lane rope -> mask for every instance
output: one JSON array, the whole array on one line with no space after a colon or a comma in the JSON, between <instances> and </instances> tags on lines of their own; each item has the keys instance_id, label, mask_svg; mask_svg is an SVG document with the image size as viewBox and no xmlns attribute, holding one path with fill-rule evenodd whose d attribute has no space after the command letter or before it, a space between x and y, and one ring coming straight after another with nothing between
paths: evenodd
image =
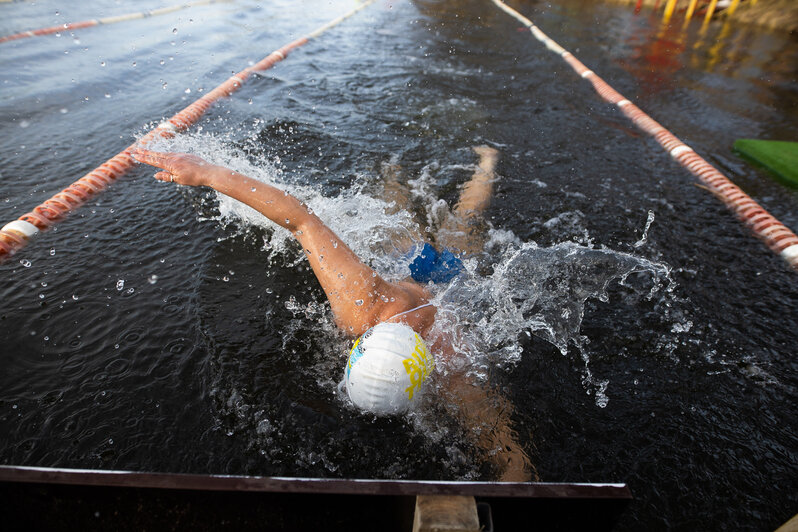
<instances>
[{"instance_id":1,"label":"lane rope","mask_svg":"<svg viewBox=\"0 0 798 532\"><path fill-rule=\"evenodd\" d=\"M798 270L798 236L769 213L723 174L699 155L691 148L618 92L566 50L540 30L533 22L499 0L491 0L496 6L526 26L535 38L568 63L577 74L589 81L601 98L615 106L640 129L654 138L672 157L701 181L711 193L719 199L759 238L774 252L780 256L793 268Z\"/></svg>"},{"instance_id":2,"label":"lane rope","mask_svg":"<svg viewBox=\"0 0 798 532\"><path fill-rule=\"evenodd\" d=\"M373 3L376 0L366 0L355 8L307 35L299 38L274 51L257 63L232 76L214 89L159 125L134 143L28 213L5 225L0 231L0 262L4 261L23 247L38 233L46 230L88 201L137 164L129 153L138 146L147 144L157 137L170 137L189 128L218 100L230 96L239 89L252 73L268 69L286 58L291 51L305 44Z\"/></svg>"},{"instance_id":3,"label":"lane rope","mask_svg":"<svg viewBox=\"0 0 798 532\"><path fill-rule=\"evenodd\" d=\"M29 37L40 36L101 25L111 24L154 16L162 15L189 8L217 3L225 3L233 0L198 0L193 2L165 7L157 9L121 15L64 24L33 30L24 31L14 34L0 37L0 43Z\"/></svg>"}]
</instances>

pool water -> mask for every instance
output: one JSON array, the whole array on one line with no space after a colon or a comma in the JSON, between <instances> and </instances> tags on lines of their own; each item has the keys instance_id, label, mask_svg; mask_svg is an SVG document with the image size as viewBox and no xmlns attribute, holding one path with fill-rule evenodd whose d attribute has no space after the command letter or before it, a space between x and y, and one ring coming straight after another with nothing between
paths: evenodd
<instances>
[{"instance_id":1,"label":"pool water","mask_svg":"<svg viewBox=\"0 0 798 532\"><path fill-rule=\"evenodd\" d=\"M393 234L418 226L435 234L443 204L452 206L477 161L470 146L488 144L500 150L499 179L485 223L486 252L466 258L467 274L434 290L442 329L459 331L456 360L441 360L423 406L404 418L382 419L360 414L337 392L350 339L335 329L328 306L297 245L255 213L206 191L155 182L152 168L138 168L0 267L0 462L5 464L176 472L409 479L499 479L502 473L478 442L490 426L445 403L444 376L461 371L489 397L505 406L512 439L529 457L534 477L546 481L627 481L635 497L618 529L773 529L794 515L797 489L796 360L798 289L792 272L656 144L595 95L591 86L489 2L380 1L250 80L232 98L218 102L188 134L160 143L157 148L197 153L290 191L303 199L367 261L390 280L405 276L407 260L389 250ZM121 150L156 124L243 68L353 7L351 2L278 2L237 1L1 45L0 220L14 220ZM790 35L719 23L662 26L657 15L611 4L564 0L516 4L538 26L733 180L789 228L798 229L798 195L730 151L736 138L794 140L798 135L798 41ZM3 5L0 34L160 7L162 3L104 1L87 4L17 3ZM381 170L386 163L398 164L413 199L407 211L386 215Z\"/></svg>"}]
</instances>

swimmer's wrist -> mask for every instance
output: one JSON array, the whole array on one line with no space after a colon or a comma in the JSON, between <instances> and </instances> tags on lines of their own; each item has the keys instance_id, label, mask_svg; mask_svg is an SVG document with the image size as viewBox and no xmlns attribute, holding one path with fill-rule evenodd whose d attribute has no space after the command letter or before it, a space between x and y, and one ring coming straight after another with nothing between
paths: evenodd
<instances>
[{"instance_id":1,"label":"swimmer's wrist","mask_svg":"<svg viewBox=\"0 0 798 532\"><path fill-rule=\"evenodd\" d=\"M232 175L238 174L227 168L220 166L214 166L210 171L205 173L202 180L202 185L218 190L218 187L224 182L226 178Z\"/></svg>"}]
</instances>

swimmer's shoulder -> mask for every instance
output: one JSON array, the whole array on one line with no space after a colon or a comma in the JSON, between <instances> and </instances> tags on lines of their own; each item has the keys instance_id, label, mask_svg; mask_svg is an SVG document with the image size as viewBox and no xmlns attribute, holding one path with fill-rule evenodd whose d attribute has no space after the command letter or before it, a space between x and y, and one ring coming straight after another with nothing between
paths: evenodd
<instances>
[{"instance_id":1,"label":"swimmer's shoulder","mask_svg":"<svg viewBox=\"0 0 798 532\"><path fill-rule=\"evenodd\" d=\"M414 281L402 281L392 283L395 289L391 291L391 297L380 310L379 321L387 321L397 318L411 327L422 335L434 323L435 307L429 304L431 296L424 286Z\"/></svg>"}]
</instances>

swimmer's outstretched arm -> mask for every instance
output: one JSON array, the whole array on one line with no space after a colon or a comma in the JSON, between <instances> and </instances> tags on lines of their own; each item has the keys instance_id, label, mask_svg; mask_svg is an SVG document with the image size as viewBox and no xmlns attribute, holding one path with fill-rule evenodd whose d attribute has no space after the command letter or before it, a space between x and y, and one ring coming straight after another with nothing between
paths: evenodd
<instances>
[{"instance_id":1,"label":"swimmer's outstretched arm","mask_svg":"<svg viewBox=\"0 0 798 532\"><path fill-rule=\"evenodd\" d=\"M192 186L207 186L252 207L278 225L290 231L302 246L313 270L330 302L337 324L348 333L359 335L372 326L398 313L426 302L424 289L413 283L391 283L384 280L372 269L363 263L355 253L305 205L288 193L224 167L212 164L194 155L175 153L161 153L139 148L133 154L137 160L163 169L154 176L158 180Z\"/></svg>"}]
</instances>

